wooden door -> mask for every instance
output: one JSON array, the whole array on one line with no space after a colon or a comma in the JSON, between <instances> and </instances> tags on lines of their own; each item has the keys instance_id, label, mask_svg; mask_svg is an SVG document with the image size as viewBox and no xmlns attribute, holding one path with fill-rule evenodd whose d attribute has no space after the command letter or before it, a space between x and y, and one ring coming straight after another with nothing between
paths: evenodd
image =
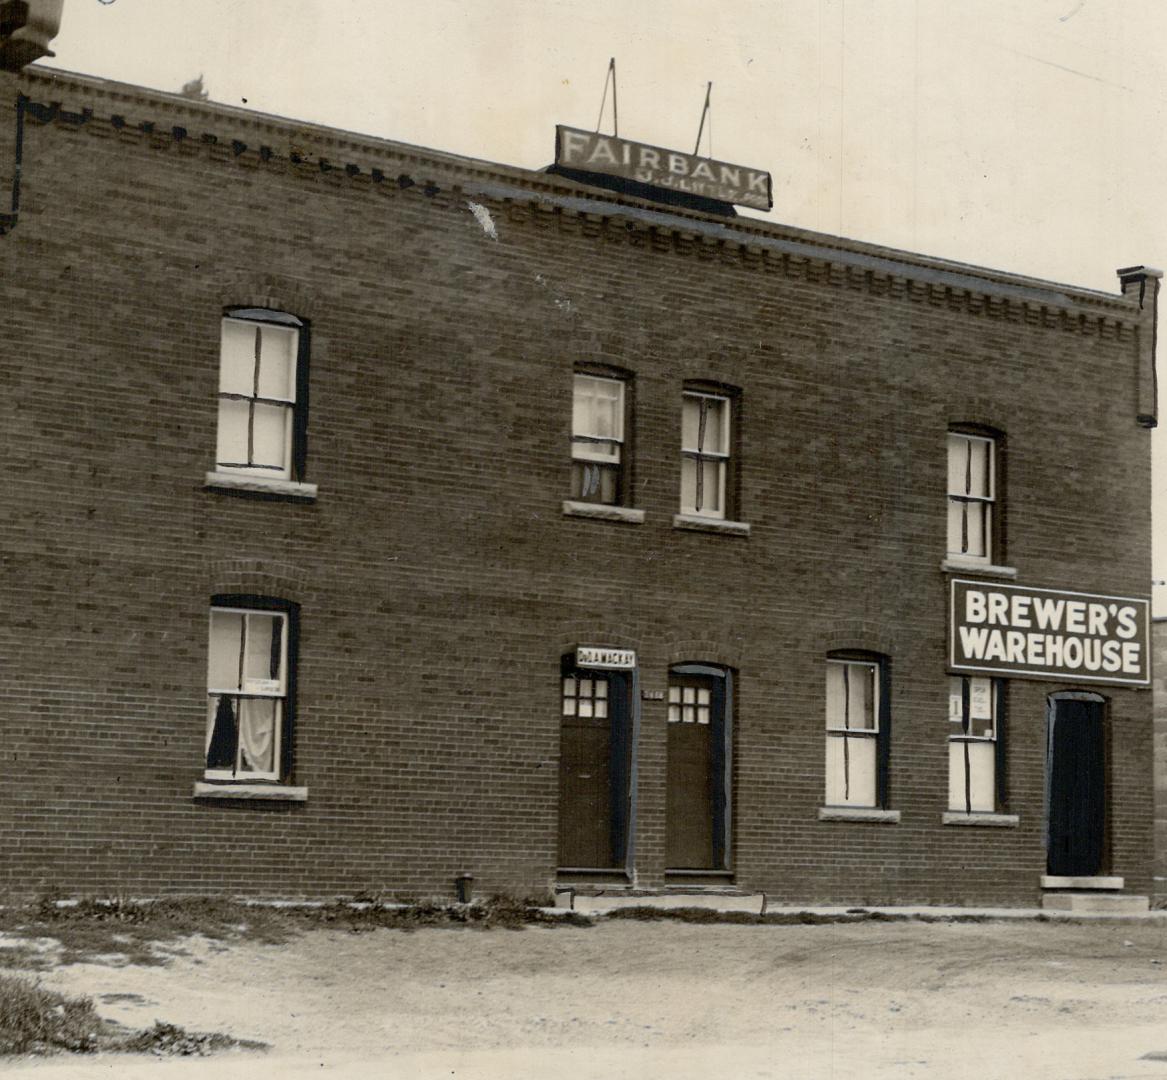
<instances>
[{"instance_id":1,"label":"wooden door","mask_svg":"<svg viewBox=\"0 0 1167 1080\"><path fill-rule=\"evenodd\" d=\"M724 870L728 848L728 732L726 710L726 674L697 664L674 668L670 674L668 710L666 824L666 866L673 870Z\"/></svg>"},{"instance_id":2,"label":"wooden door","mask_svg":"<svg viewBox=\"0 0 1167 1080\"><path fill-rule=\"evenodd\" d=\"M617 869L623 866L626 849L628 781L628 694L626 677L621 673L579 669L565 671L562 685L559 820L559 867L577 869Z\"/></svg>"},{"instance_id":3,"label":"wooden door","mask_svg":"<svg viewBox=\"0 0 1167 1080\"><path fill-rule=\"evenodd\" d=\"M1105 704L1100 698L1055 698L1050 701L1047 761L1048 809L1047 853L1049 874L1059 876L1095 876L1102 869L1105 820L1105 755L1103 721Z\"/></svg>"}]
</instances>

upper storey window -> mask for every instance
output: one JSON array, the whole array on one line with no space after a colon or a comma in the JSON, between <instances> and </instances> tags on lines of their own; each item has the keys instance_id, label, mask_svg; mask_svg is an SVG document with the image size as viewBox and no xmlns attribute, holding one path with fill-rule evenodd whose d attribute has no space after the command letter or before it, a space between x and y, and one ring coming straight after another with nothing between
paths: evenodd
<instances>
[{"instance_id":1,"label":"upper storey window","mask_svg":"<svg viewBox=\"0 0 1167 1080\"><path fill-rule=\"evenodd\" d=\"M618 505L623 499L625 460L625 433L626 383L620 379L576 372L574 376L572 439L572 498L579 501Z\"/></svg>"},{"instance_id":2,"label":"upper storey window","mask_svg":"<svg viewBox=\"0 0 1167 1080\"><path fill-rule=\"evenodd\" d=\"M305 391L306 365L305 346L306 326L296 317L280 312L257 309L232 310L222 319L216 467L220 473L236 473L278 480L300 480L303 469L306 395Z\"/></svg>"},{"instance_id":3,"label":"upper storey window","mask_svg":"<svg viewBox=\"0 0 1167 1080\"><path fill-rule=\"evenodd\" d=\"M683 394L682 424L681 513L719 519L727 517L728 496L727 492L730 451L731 399L723 395L687 390Z\"/></svg>"},{"instance_id":4,"label":"upper storey window","mask_svg":"<svg viewBox=\"0 0 1167 1080\"><path fill-rule=\"evenodd\" d=\"M996 527L997 473L997 440L991 436L954 431L947 435L947 554L989 563L1001 553L994 550L994 531Z\"/></svg>"}]
</instances>

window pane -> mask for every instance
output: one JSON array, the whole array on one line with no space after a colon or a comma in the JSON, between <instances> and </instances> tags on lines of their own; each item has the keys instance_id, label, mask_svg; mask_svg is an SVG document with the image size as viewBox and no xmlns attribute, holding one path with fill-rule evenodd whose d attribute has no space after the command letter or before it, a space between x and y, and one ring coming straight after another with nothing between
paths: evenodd
<instances>
[{"instance_id":1,"label":"window pane","mask_svg":"<svg viewBox=\"0 0 1167 1080\"><path fill-rule=\"evenodd\" d=\"M216 461L220 463L246 464L248 451L249 404L244 401L219 399Z\"/></svg>"},{"instance_id":2,"label":"window pane","mask_svg":"<svg viewBox=\"0 0 1167 1080\"><path fill-rule=\"evenodd\" d=\"M949 720L962 725L964 718L963 711L963 679L959 677L950 677L949 682L949 707L948 712Z\"/></svg>"},{"instance_id":3,"label":"window pane","mask_svg":"<svg viewBox=\"0 0 1167 1080\"><path fill-rule=\"evenodd\" d=\"M995 747L993 742L957 740L949 742L949 809L958 812L993 812L996 808Z\"/></svg>"},{"instance_id":4,"label":"window pane","mask_svg":"<svg viewBox=\"0 0 1167 1080\"><path fill-rule=\"evenodd\" d=\"M845 705L844 682L844 669L846 665L839 663L828 662L826 669L826 723L828 728L840 728L844 726Z\"/></svg>"},{"instance_id":5,"label":"window pane","mask_svg":"<svg viewBox=\"0 0 1167 1080\"><path fill-rule=\"evenodd\" d=\"M828 805L847 805L871 807L875 806L875 759L876 739L869 736L826 736L826 801Z\"/></svg>"},{"instance_id":6,"label":"window pane","mask_svg":"<svg viewBox=\"0 0 1167 1080\"><path fill-rule=\"evenodd\" d=\"M593 680L589 679L580 679L578 693L580 697L591 697L593 694Z\"/></svg>"},{"instance_id":7,"label":"window pane","mask_svg":"<svg viewBox=\"0 0 1167 1080\"><path fill-rule=\"evenodd\" d=\"M275 772L275 754L277 739L277 725L282 702L275 699L246 699L239 702L240 771L270 774Z\"/></svg>"},{"instance_id":8,"label":"window pane","mask_svg":"<svg viewBox=\"0 0 1167 1080\"><path fill-rule=\"evenodd\" d=\"M988 516L988 504L977 502L963 503L966 520L966 532L964 553L977 557L987 557L988 551L986 532Z\"/></svg>"},{"instance_id":9,"label":"window pane","mask_svg":"<svg viewBox=\"0 0 1167 1080\"><path fill-rule=\"evenodd\" d=\"M564 696L575 696L575 679L571 677L568 677L563 679L563 692Z\"/></svg>"},{"instance_id":10,"label":"window pane","mask_svg":"<svg viewBox=\"0 0 1167 1080\"><path fill-rule=\"evenodd\" d=\"M258 324L226 319L222 321L219 392L241 394L251 396L254 392L255 360L255 341Z\"/></svg>"},{"instance_id":11,"label":"window pane","mask_svg":"<svg viewBox=\"0 0 1167 1080\"><path fill-rule=\"evenodd\" d=\"M236 761L237 737L235 706L234 698L213 696L209 697L205 749L207 770L234 770Z\"/></svg>"},{"instance_id":12,"label":"window pane","mask_svg":"<svg viewBox=\"0 0 1167 1080\"><path fill-rule=\"evenodd\" d=\"M578 702L578 715L582 718L590 718L593 714L593 704L591 699L580 699Z\"/></svg>"},{"instance_id":13,"label":"window pane","mask_svg":"<svg viewBox=\"0 0 1167 1080\"><path fill-rule=\"evenodd\" d=\"M623 440L624 385L621 381L577 374L574 379L573 414L573 435Z\"/></svg>"},{"instance_id":14,"label":"window pane","mask_svg":"<svg viewBox=\"0 0 1167 1080\"><path fill-rule=\"evenodd\" d=\"M683 457L681 472L681 508L682 512L694 513L696 509L696 481L697 463L694 458Z\"/></svg>"},{"instance_id":15,"label":"window pane","mask_svg":"<svg viewBox=\"0 0 1167 1080\"><path fill-rule=\"evenodd\" d=\"M954 434L949 434L947 439L948 461L948 471L947 490L950 495L963 495L968 494L966 481L968 464L968 439Z\"/></svg>"},{"instance_id":16,"label":"window pane","mask_svg":"<svg viewBox=\"0 0 1167 1080\"><path fill-rule=\"evenodd\" d=\"M278 614L248 613L247 618L247 648L244 690L253 693L284 693L283 671L284 667L284 617Z\"/></svg>"},{"instance_id":17,"label":"window pane","mask_svg":"<svg viewBox=\"0 0 1167 1080\"><path fill-rule=\"evenodd\" d=\"M576 699L572 698L564 698L563 703L562 712L563 716L570 717L576 715Z\"/></svg>"},{"instance_id":18,"label":"window pane","mask_svg":"<svg viewBox=\"0 0 1167 1080\"><path fill-rule=\"evenodd\" d=\"M969 486L967 494L987 498L991 496L990 483L990 472L989 468L991 451L991 445L988 441L979 439L968 440L969 446L969 469L968 476Z\"/></svg>"},{"instance_id":19,"label":"window pane","mask_svg":"<svg viewBox=\"0 0 1167 1080\"><path fill-rule=\"evenodd\" d=\"M874 667L866 664L846 664L850 696L848 714L850 729L871 731L876 729L875 715L876 697Z\"/></svg>"},{"instance_id":20,"label":"window pane","mask_svg":"<svg viewBox=\"0 0 1167 1080\"><path fill-rule=\"evenodd\" d=\"M710 691L706 688L698 688L697 693L697 703L701 705L707 705L710 703L711 695Z\"/></svg>"},{"instance_id":21,"label":"window pane","mask_svg":"<svg viewBox=\"0 0 1167 1080\"><path fill-rule=\"evenodd\" d=\"M710 710L708 706L697 706L697 724L708 724L710 717Z\"/></svg>"},{"instance_id":22,"label":"window pane","mask_svg":"<svg viewBox=\"0 0 1167 1080\"><path fill-rule=\"evenodd\" d=\"M728 400L713 398L705 398L706 416L704 438L700 448L703 452L728 454L728 437L729 431Z\"/></svg>"},{"instance_id":23,"label":"window pane","mask_svg":"<svg viewBox=\"0 0 1167 1080\"><path fill-rule=\"evenodd\" d=\"M212 610L210 617L208 660L208 690L241 690L240 667L242 646L243 614Z\"/></svg>"},{"instance_id":24,"label":"window pane","mask_svg":"<svg viewBox=\"0 0 1167 1080\"><path fill-rule=\"evenodd\" d=\"M290 401L295 401L295 368L298 334L295 330L263 324L260 328L261 342L258 396L284 399Z\"/></svg>"},{"instance_id":25,"label":"window pane","mask_svg":"<svg viewBox=\"0 0 1167 1080\"><path fill-rule=\"evenodd\" d=\"M668 689L668 698L669 702L677 703L681 701L681 688L678 686L670 686Z\"/></svg>"},{"instance_id":26,"label":"window pane","mask_svg":"<svg viewBox=\"0 0 1167 1080\"><path fill-rule=\"evenodd\" d=\"M286 470L290 440L292 411L289 407L260 404L254 405L253 434L253 451L252 462L257 465L277 466L272 475Z\"/></svg>"},{"instance_id":27,"label":"window pane","mask_svg":"<svg viewBox=\"0 0 1167 1080\"><path fill-rule=\"evenodd\" d=\"M597 699L594 704L594 716L602 719L608 717L608 704L606 700L601 699Z\"/></svg>"},{"instance_id":28,"label":"window pane","mask_svg":"<svg viewBox=\"0 0 1167 1080\"><path fill-rule=\"evenodd\" d=\"M704 460L700 463L702 471L702 490L700 496L700 512L708 514L720 514L724 512L723 492L724 488L725 462Z\"/></svg>"},{"instance_id":29,"label":"window pane","mask_svg":"<svg viewBox=\"0 0 1167 1080\"><path fill-rule=\"evenodd\" d=\"M988 721L990 728L993 715L992 698L992 680L988 678L975 677L968 680L970 689L970 720L983 722L976 724L978 735L984 726L984 721Z\"/></svg>"},{"instance_id":30,"label":"window pane","mask_svg":"<svg viewBox=\"0 0 1167 1080\"><path fill-rule=\"evenodd\" d=\"M617 502L619 470L615 465L604 465L591 461L577 461L573 463L572 498L583 501L611 504Z\"/></svg>"},{"instance_id":31,"label":"window pane","mask_svg":"<svg viewBox=\"0 0 1167 1080\"><path fill-rule=\"evenodd\" d=\"M601 699L607 698L608 694L608 683L606 679L597 679L595 683L595 697Z\"/></svg>"},{"instance_id":32,"label":"window pane","mask_svg":"<svg viewBox=\"0 0 1167 1080\"><path fill-rule=\"evenodd\" d=\"M668 722L672 723L679 722L681 709L679 705L674 704L670 704L668 708Z\"/></svg>"},{"instance_id":33,"label":"window pane","mask_svg":"<svg viewBox=\"0 0 1167 1080\"><path fill-rule=\"evenodd\" d=\"M691 395L685 395L683 399L682 412L682 448L691 451L698 451L699 422L701 398Z\"/></svg>"},{"instance_id":34,"label":"window pane","mask_svg":"<svg viewBox=\"0 0 1167 1080\"><path fill-rule=\"evenodd\" d=\"M964 508L967 504L963 502L950 499L948 503L947 526L947 552L955 554L963 553L964 542L963 537Z\"/></svg>"},{"instance_id":35,"label":"window pane","mask_svg":"<svg viewBox=\"0 0 1167 1080\"><path fill-rule=\"evenodd\" d=\"M690 686L683 687L683 693L682 700L687 704L693 703L695 700L695 696L696 692L694 687Z\"/></svg>"}]
</instances>

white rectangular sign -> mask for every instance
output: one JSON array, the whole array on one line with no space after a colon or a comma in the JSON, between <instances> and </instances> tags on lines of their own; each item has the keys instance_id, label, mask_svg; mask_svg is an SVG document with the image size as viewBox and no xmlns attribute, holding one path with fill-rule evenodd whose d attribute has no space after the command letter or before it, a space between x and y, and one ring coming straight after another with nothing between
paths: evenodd
<instances>
[{"instance_id":1,"label":"white rectangular sign","mask_svg":"<svg viewBox=\"0 0 1167 1080\"><path fill-rule=\"evenodd\" d=\"M582 668L597 668L627 670L636 669L636 653L632 650L587 646L578 646L576 654L576 666Z\"/></svg>"}]
</instances>

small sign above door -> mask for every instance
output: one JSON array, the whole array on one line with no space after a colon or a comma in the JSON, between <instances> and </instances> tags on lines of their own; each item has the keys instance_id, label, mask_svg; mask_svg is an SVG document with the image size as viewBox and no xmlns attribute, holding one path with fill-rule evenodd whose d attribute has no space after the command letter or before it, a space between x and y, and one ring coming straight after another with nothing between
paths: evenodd
<instances>
[{"instance_id":1,"label":"small sign above door","mask_svg":"<svg viewBox=\"0 0 1167 1080\"><path fill-rule=\"evenodd\" d=\"M589 646L578 646L576 652L576 665L580 668L591 668L625 670L633 670L636 666L636 655L634 650L619 649Z\"/></svg>"}]
</instances>

